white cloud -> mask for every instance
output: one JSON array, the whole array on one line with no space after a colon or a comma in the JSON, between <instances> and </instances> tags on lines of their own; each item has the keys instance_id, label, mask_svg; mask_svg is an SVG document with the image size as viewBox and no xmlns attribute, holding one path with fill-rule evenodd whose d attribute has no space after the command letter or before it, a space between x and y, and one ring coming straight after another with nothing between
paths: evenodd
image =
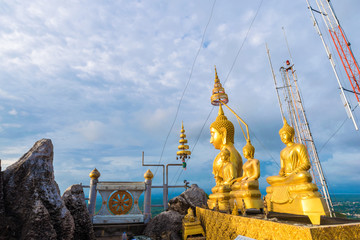
<instances>
[{"instance_id":1,"label":"white cloud","mask_svg":"<svg viewBox=\"0 0 360 240\"><path fill-rule=\"evenodd\" d=\"M8 128L20 128L23 126L21 124L11 123L5 123L1 124L3 127Z\"/></svg>"},{"instance_id":2,"label":"white cloud","mask_svg":"<svg viewBox=\"0 0 360 240\"><path fill-rule=\"evenodd\" d=\"M1 89L0 90L0 97L5 99L12 100L18 100L19 98Z\"/></svg>"},{"instance_id":3,"label":"white cloud","mask_svg":"<svg viewBox=\"0 0 360 240\"><path fill-rule=\"evenodd\" d=\"M22 146L13 146L9 147L6 147L4 148L0 151L2 155L18 155L20 159L21 155L22 155L27 152L28 149L26 147Z\"/></svg>"},{"instance_id":4,"label":"white cloud","mask_svg":"<svg viewBox=\"0 0 360 240\"><path fill-rule=\"evenodd\" d=\"M93 160L94 159L88 158L82 158L82 161L87 162L89 162Z\"/></svg>"},{"instance_id":5,"label":"white cloud","mask_svg":"<svg viewBox=\"0 0 360 240\"><path fill-rule=\"evenodd\" d=\"M0 59L1 137L0 146L6 159L25 153L30 145L40 138L47 137L54 140L56 175L60 185L68 185L72 180L87 182L90 169L106 161L107 165L102 171L103 177L115 178L120 170L110 167L124 165L129 171L128 178L142 177L143 171L136 172L138 157L144 149L149 161L158 161L181 96L188 79L212 6L210 1L101 2L80 0L74 2L60 1L34 1L28 2L4 1L0 13L0 20L3 24L0 28ZM217 65L219 75L222 82L228 77L225 87L230 99L229 105L245 119L251 130L267 149L258 144L256 155L267 163L272 160L268 153L278 154L283 146L277 135L281 121L276 95L263 42L269 45L276 74L279 78L278 69L288 56L281 27L285 27L296 67L309 121L317 144L322 146L337 129L346 117L338 96L337 85L320 41L309 19L309 13L304 2L282 0L275 5L264 1L247 39L230 74L230 69L261 1L232 1L222 4L217 2L205 36L206 47L202 46L192 73L192 77L180 107L177 119L164 151L163 161L173 161L179 136L180 122L184 120L190 144L194 144L211 109L210 98L214 77L213 66ZM216 116L216 109L210 117L193 153L194 158L184 176L188 180L195 179L210 188L213 180L210 172L202 173L197 170L205 163L207 171L216 152L209 143L208 125ZM354 131L350 121L346 123L324 148L325 162L341 149L345 151L358 149L359 135ZM356 14L346 14L360 4L352 0L347 3L333 4L355 50L360 48L360 39L356 30ZM238 127L236 145L240 150L244 143ZM263 176L273 175L274 167L266 166ZM334 171L329 177L340 180L343 176ZM345 159L346 165L354 167L343 171L352 171L356 166ZM85 169L81 170L79 162L86 163ZM348 157L356 158L356 150L353 155Z\"/></svg>"},{"instance_id":6,"label":"white cloud","mask_svg":"<svg viewBox=\"0 0 360 240\"><path fill-rule=\"evenodd\" d=\"M16 110L17 109L13 109L8 112L10 115L16 116L18 113Z\"/></svg>"},{"instance_id":7,"label":"white cloud","mask_svg":"<svg viewBox=\"0 0 360 240\"><path fill-rule=\"evenodd\" d=\"M10 158L6 159L2 159L1 162L1 166L3 172L8 166L9 166L16 162L18 159L16 158Z\"/></svg>"},{"instance_id":8,"label":"white cloud","mask_svg":"<svg viewBox=\"0 0 360 240\"><path fill-rule=\"evenodd\" d=\"M76 126L74 130L78 132L88 141L94 141L98 140L102 137L104 137L105 126L102 122L98 121L82 121Z\"/></svg>"},{"instance_id":9,"label":"white cloud","mask_svg":"<svg viewBox=\"0 0 360 240\"><path fill-rule=\"evenodd\" d=\"M333 182L340 183L345 183L360 182L359 168L360 170L360 154L356 152L342 152L338 150L332 154L332 156L327 161L322 164L326 172L327 177Z\"/></svg>"}]
</instances>

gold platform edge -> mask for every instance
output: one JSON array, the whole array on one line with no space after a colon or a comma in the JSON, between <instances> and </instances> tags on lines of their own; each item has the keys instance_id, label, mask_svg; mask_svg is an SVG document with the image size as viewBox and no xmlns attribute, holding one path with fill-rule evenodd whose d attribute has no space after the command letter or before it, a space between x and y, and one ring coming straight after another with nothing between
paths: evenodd
<instances>
[{"instance_id":1,"label":"gold platform edge","mask_svg":"<svg viewBox=\"0 0 360 240\"><path fill-rule=\"evenodd\" d=\"M196 215L200 220L206 233L206 240L221 240L234 239L239 235L245 236L251 238L261 240L261 239L274 240L290 239L297 240L343 239L360 239L360 222L331 225L320 225L300 226L261 219L231 215L202 208L196 207Z\"/></svg>"}]
</instances>

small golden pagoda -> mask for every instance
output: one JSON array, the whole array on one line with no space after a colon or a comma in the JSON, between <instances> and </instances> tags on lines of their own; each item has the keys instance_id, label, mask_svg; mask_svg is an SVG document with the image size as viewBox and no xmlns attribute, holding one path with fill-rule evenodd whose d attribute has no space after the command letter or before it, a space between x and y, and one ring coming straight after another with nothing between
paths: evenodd
<instances>
[{"instance_id":1,"label":"small golden pagoda","mask_svg":"<svg viewBox=\"0 0 360 240\"><path fill-rule=\"evenodd\" d=\"M191 153L192 152L188 150L189 148L188 144L187 146L188 140L187 142L184 126L182 121L182 124L180 138L179 142L180 144L178 147L177 155L177 159L180 158L182 162L184 170L185 168L186 170L186 159L189 158L190 158Z\"/></svg>"}]
</instances>

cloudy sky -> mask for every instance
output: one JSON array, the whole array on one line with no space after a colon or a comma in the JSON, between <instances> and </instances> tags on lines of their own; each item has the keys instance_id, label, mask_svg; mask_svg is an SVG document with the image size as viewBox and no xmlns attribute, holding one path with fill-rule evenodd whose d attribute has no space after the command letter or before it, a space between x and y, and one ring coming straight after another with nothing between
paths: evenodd
<instances>
[{"instance_id":1,"label":"cloudy sky","mask_svg":"<svg viewBox=\"0 0 360 240\"><path fill-rule=\"evenodd\" d=\"M49 138L53 141L55 176L62 192L73 183L89 183L88 173L95 167L101 172L101 180L142 181L144 172L149 168L141 166L141 153L145 151L145 163L178 163L176 155L181 125L183 120L192 155L186 171L174 167L170 169L170 185L181 184L184 179L197 184L208 192L213 185L212 162L218 152L210 143L209 125L216 118L217 109L212 110L210 99L214 76L215 64L230 100L229 104L249 125L253 144L256 149L255 157L261 161L261 190L266 189L266 177L278 174L279 153L284 146L277 134L283 124L266 52L265 41L269 46L276 75L280 81L279 69L289 57L282 28L285 29L298 77L305 108L315 142L332 193L360 192L360 134L347 117L341 102L337 83L319 37L313 27L305 0L291 1L232 0L166 1L97 1L93 0L59 1L26 1L2 0L0 6L0 152L3 170L18 159L40 138ZM351 43L356 57L360 58L359 14L360 2L356 0L333 1L336 13ZM227 109L225 113L236 125L235 145L240 152L245 143L235 119ZM155 184L161 184L161 169L152 168ZM360 120L359 108L354 112Z\"/></svg>"}]
</instances>

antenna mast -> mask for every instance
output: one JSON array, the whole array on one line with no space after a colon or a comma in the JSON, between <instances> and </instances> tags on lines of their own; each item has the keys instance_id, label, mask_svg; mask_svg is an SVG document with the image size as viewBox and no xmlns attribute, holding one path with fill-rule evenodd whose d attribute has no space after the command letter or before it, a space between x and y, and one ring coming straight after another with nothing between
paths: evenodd
<instances>
[{"instance_id":1,"label":"antenna mast","mask_svg":"<svg viewBox=\"0 0 360 240\"><path fill-rule=\"evenodd\" d=\"M287 112L287 119L289 119L296 132L295 137L295 142L303 144L306 146L309 156L311 164L311 174L314 180L314 181L325 200L329 210L330 216L334 216L334 211L328 188L318 155L310 129L302 102L299 88L298 88L296 71L293 63L292 66L289 60L286 61L286 66L280 68L280 71L282 79L282 85L278 85L272 66L269 50L266 45L268 57L274 80L277 93L282 116ZM280 96L282 91L282 97Z\"/></svg>"},{"instance_id":2,"label":"antenna mast","mask_svg":"<svg viewBox=\"0 0 360 240\"><path fill-rule=\"evenodd\" d=\"M345 94L344 90L353 93L359 105L360 105L359 95L360 93L360 69L358 64L351 49L350 44L346 37L345 33L340 24L330 3L330 0L316 0L316 3L319 9L320 10L316 10L312 8L308 0L306 0L313 22L315 28L320 37L330 62L341 90L340 95L348 116L352 120L356 130L358 130L358 127L353 115L353 111ZM352 90L348 90L343 87L339 79L334 61L333 56L325 42L317 21L315 17L313 11L321 15L324 22L335 47L342 64L352 88Z\"/></svg>"}]
</instances>

